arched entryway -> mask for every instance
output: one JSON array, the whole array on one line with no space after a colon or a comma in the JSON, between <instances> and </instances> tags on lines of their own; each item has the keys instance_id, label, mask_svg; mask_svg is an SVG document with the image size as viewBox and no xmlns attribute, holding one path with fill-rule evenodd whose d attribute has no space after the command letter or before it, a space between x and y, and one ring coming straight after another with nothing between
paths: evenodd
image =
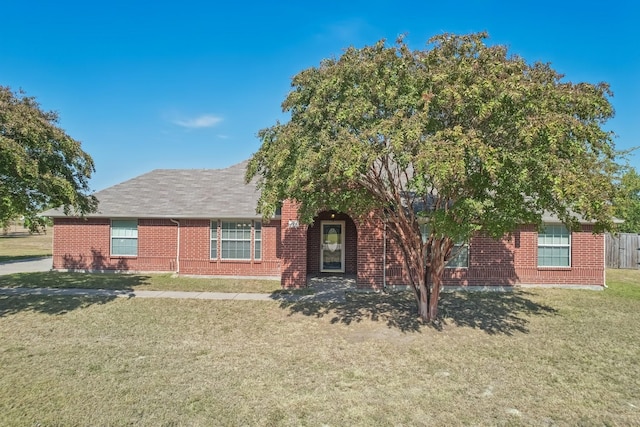
<instances>
[{"instance_id":1,"label":"arched entryway","mask_svg":"<svg viewBox=\"0 0 640 427\"><path fill-rule=\"evenodd\" d=\"M333 211L324 211L315 216L313 224L307 228L307 275L321 275L326 274L352 276L357 275L358 253L358 238L356 225L352 219L346 214Z\"/></svg>"}]
</instances>

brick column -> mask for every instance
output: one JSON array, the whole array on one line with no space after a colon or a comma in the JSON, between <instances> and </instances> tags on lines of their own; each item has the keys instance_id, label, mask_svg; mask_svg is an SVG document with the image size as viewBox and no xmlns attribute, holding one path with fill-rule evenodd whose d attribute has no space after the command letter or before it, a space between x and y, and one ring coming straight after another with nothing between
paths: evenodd
<instances>
[{"instance_id":1,"label":"brick column","mask_svg":"<svg viewBox=\"0 0 640 427\"><path fill-rule=\"evenodd\" d=\"M289 200L283 202L281 217L282 268L281 283L284 288L301 288L306 286L307 266L307 225L303 225L299 223L298 210L298 204Z\"/></svg>"},{"instance_id":2,"label":"brick column","mask_svg":"<svg viewBox=\"0 0 640 427\"><path fill-rule=\"evenodd\" d=\"M384 284L384 256L383 225L371 215L358 219L356 224L358 232L357 253L357 288L378 290L382 289Z\"/></svg>"}]
</instances>

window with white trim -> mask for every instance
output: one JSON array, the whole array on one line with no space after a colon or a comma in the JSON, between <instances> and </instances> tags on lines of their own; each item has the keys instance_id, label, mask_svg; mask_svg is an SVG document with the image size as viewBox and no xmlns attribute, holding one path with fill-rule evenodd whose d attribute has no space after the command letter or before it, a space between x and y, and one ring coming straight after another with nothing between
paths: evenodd
<instances>
[{"instance_id":1,"label":"window with white trim","mask_svg":"<svg viewBox=\"0 0 640 427\"><path fill-rule=\"evenodd\" d=\"M259 260L261 259L261 222L259 221L254 221L254 259Z\"/></svg>"},{"instance_id":2,"label":"window with white trim","mask_svg":"<svg viewBox=\"0 0 640 427\"><path fill-rule=\"evenodd\" d=\"M445 268L468 268L469 262L469 248L467 243L462 242L454 244L454 245L451 251L452 254L455 254L454 257L449 259L446 264ZM430 231L427 224L420 224L420 229L422 237L423 242L427 241L429 237Z\"/></svg>"},{"instance_id":3,"label":"window with white trim","mask_svg":"<svg viewBox=\"0 0 640 427\"><path fill-rule=\"evenodd\" d=\"M218 220L212 220L210 228L210 259L217 259L218 255Z\"/></svg>"},{"instance_id":4,"label":"window with white trim","mask_svg":"<svg viewBox=\"0 0 640 427\"><path fill-rule=\"evenodd\" d=\"M210 255L211 259L233 260L260 260L262 257L262 225L261 221L243 220L211 220L210 233Z\"/></svg>"},{"instance_id":5,"label":"window with white trim","mask_svg":"<svg viewBox=\"0 0 640 427\"><path fill-rule=\"evenodd\" d=\"M240 221L223 221L221 223L221 259L228 259L247 260L251 259L251 228L252 224L250 220Z\"/></svg>"},{"instance_id":6,"label":"window with white trim","mask_svg":"<svg viewBox=\"0 0 640 427\"><path fill-rule=\"evenodd\" d=\"M570 267L571 239L571 235L567 228L562 224L545 224L543 229L538 234L538 267Z\"/></svg>"},{"instance_id":7,"label":"window with white trim","mask_svg":"<svg viewBox=\"0 0 640 427\"><path fill-rule=\"evenodd\" d=\"M138 246L138 221L134 219L135 220L111 220L111 255L118 256L137 256Z\"/></svg>"}]
</instances>

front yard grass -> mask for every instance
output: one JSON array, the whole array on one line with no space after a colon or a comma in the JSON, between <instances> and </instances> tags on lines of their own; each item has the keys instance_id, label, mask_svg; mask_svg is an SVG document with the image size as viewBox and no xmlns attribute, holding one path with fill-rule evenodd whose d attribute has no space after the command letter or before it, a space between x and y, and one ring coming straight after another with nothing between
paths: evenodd
<instances>
[{"instance_id":1,"label":"front yard grass","mask_svg":"<svg viewBox=\"0 0 640 427\"><path fill-rule=\"evenodd\" d=\"M343 304L268 302L18 296L0 296L0 425L232 425L336 425L640 425L640 325L639 271L609 271L609 288L601 292L557 289L532 289L502 293L444 293L442 327L425 326L416 321L411 294L355 295Z\"/></svg>"},{"instance_id":2,"label":"front yard grass","mask_svg":"<svg viewBox=\"0 0 640 427\"><path fill-rule=\"evenodd\" d=\"M18 228L6 234L0 234L0 262L14 261L22 259L51 256L52 252L52 236L51 232L47 234L31 234L23 228Z\"/></svg>"},{"instance_id":3,"label":"front yard grass","mask_svg":"<svg viewBox=\"0 0 640 427\"><path fill-rule=\"evenodd\" d=\"M49 288L75 288L138 291L142 290L208 292L236 292L259 293L270 293L282 289L279 280L224 278L214 278L179 276L171 274L132 274L100 273L54 272L20 273L0 276L0 287Z\"/></svg>"}]
</instances>

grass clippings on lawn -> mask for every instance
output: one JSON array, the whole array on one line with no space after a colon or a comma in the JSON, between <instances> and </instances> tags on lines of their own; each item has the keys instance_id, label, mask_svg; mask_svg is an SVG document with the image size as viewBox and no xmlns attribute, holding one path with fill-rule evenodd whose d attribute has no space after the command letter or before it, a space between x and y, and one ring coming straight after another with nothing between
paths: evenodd
<instances>
[{"instance_id":1,"label":"grass clippings on lawn","mask_svg":"<svg viewBox=\"0 0 640 427\"><path fill-rule=\"evenodd\" d=\"M347 303L297 305L273 302L124 299L26 296L0 297L0 367L0 425L266 425L640 425L640 356L637 345L640 340L640 298L636 298L640 273L628 278L609 274L609 289L602 292L551 289L479 294L443 294L443 321L440 330L416 322L410 294L353 296Z\"/></svg>"}]
</instances>

